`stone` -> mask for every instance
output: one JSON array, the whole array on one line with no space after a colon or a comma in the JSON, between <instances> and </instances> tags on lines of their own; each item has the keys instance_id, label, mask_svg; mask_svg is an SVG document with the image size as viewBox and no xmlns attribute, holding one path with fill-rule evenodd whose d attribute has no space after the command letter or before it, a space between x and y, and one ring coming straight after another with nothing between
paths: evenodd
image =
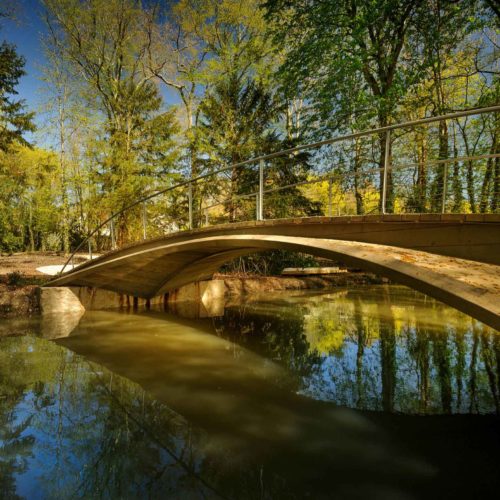
<instances>
[{"instance_id":1,"label":"stone","mask_svg":"<svg viewBox=\"0 0 500 500\"><path fill-rule=\"evenodd\" d=\"M40 295L39 302L42 315L58 313L70 313L68 312L80 313L84 312L85 308L80 301L77 295L68 287L51 287L49 288L43 287L39 289Z\"/></svg>"}]
</instances>

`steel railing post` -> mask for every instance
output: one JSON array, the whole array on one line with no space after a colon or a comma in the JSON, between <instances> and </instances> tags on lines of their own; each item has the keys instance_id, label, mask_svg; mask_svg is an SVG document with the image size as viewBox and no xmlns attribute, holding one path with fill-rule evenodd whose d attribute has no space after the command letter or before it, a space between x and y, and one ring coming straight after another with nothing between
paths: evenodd
<instances>
[{"instance_id":1,"label":"steel railing post","mask_svg":"<svg viewBox=\"0 0 500 500\"><path fill-rule=\"evenodd\" d=\"M262 159L259 163L259 182L258 205L258 211L257 220L263 220L263 213L264 191L264 162Z\"/></svg>"},{"instance_id":2,"label":"steel railing post","mask_svg":"<svg viewBox=\"0 0 500 500\"><path fill-rule=\"evenodd\" d=\"M390 145L391 131L387 129L386 133L385 152L384 159L383 174L382 197L381 207L382 215L386 213L387 189L387 181L390 158Z\"/></svg>"},{"instance_id":3,"label":"steel railing post","mask_svg":"<svg viewBox=\"0 0 500 500\"><path fill-rule=\"evenodd\" d=\"M192 184L190 181L188 188L188 200L189 220L189 229L193 229L193 191Z\"/></svg>"},{"instance_id":4,"label":"steel railing post","mask_svg":"<svg viewBox=\"0 0 500 500\"><path fill-rule=\"evenodd\" d=\"M146 202L144 202L143 205L142 215L143 235L143 239L146 240L147 238L147 217Z\"/></svg>"},{"instance_id":5,"label":"steel railing post","mask_svg":"<svg viewBox=\"0 0 500 500\"><path fill-rule=\"evenodd\" d=\"M88 242L88 246L89 260L93 259L92 258L92 249L91 240L89 237Z\"/></svg>"}]
</instances>

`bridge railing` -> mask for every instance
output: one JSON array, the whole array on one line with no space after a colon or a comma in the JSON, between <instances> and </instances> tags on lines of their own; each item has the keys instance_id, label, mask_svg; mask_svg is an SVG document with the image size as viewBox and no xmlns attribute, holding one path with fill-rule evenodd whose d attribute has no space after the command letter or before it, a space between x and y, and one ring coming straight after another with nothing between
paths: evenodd
<instances>
[{"instance_id":1,"label":"bridge railing","mask_svg":"<svg viewBox=\"0 0 500 500\"><path fill-rule=\"evenodd\" d=\"M338 136L242 161L149 193L107 217L74 250L63 267L61 274L71 264L76 253L87 247L91 258L95 237L108 242L108 249L115 249L120 242L116 235L120 224L134 225L134 233L145 239L170 233L218 223L316 215L335 215L387 213L499 211L500 205L500 106L491 106L436 116Z\"/></svg>"}]
</instances>

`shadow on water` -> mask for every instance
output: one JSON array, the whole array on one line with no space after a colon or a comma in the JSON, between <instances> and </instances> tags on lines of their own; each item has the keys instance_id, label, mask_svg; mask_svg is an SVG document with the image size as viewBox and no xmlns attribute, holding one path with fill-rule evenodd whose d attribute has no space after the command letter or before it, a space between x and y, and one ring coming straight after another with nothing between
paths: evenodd
<instances>
[{"instance_id":1,"label":"shadow on water","mask_svg":"<svg viewBox=\"0 0 500 500\"><path fill-rule=\"evenodd\" d=\"M292 498L434 498L493 496L500 485L498 416L499 335L461 313L401 287L367 287L330 293L287 293L228 304L220 316L209 319L184 319L159 311L135 313L101 312L85 313L69 337L50 342L34 337L0 338L0 491L6 496L49 497ZM38 330L51 338L60 335L46 325ZM185 306L184 315L194 315Z\"/></svg>"}]
</instances>

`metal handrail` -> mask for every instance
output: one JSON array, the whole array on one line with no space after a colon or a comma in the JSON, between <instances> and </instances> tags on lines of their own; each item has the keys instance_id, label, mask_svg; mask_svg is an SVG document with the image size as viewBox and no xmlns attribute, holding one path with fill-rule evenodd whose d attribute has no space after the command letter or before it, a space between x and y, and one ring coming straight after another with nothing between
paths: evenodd
<instances>
[{"instance_id":1,"label":"metal handrail","mask_svg":"<svg viewBox=\"0 0 500 500\"><path fill-rule=\"evenodd\" d=\"M451 119L500 111L500 105L483 108L475 108L458 112L415 120L362 131L316 142L291 148L274 153L264 155L233 164L219 171L220 172L224 171L230 168L235 168L246 165L275 158L307 149L311 149L326 145L376 134L380 134L397 129L406 128L413 128L417 126Z\"/></svg>"},{"instance_id":2,"label":"metal handrail","mask_svg":"<svg viewBox=\"0 0 500 500\"><path fill-rule=\"evenodd\" d=\"M112 214L87 235L66 260L59 274L62 274L77 252L97 234L103 228L117 217L135 207L161 195L187 186L191 189L193 184L213 176L244 166L259 163L259 192L249 196L258 195L257 219L261 221L263 206L262 199L265 192L263 188L263 171L267 160L289 155L293 155L298 152L340 142L369 136L386 134L386 143L390 143L390 132L398 129L413 128L418 126L441 121L478 115L500 111L500 105L481 108L474 108L442 115L415 120L361 131L303 145L256 157L240 162L231 164L219 169L178 183L167 188L156 191L133 202L116 212ZM384 213L387 180L388 162L388 147L386 147L386 156L383 168L375 169L384 172L382 198L382 209ZM461 161L461 158L452 158L449 162ZM496 155L480 155L484 157L496 157ZM190 221L192 217L192 208L190 203ZM445 162L449 160L437 160L436 162ZM222 204L218 203L214 206ZM473 157L467 159L474 159Z\"/></svg>"}]
</instances>

